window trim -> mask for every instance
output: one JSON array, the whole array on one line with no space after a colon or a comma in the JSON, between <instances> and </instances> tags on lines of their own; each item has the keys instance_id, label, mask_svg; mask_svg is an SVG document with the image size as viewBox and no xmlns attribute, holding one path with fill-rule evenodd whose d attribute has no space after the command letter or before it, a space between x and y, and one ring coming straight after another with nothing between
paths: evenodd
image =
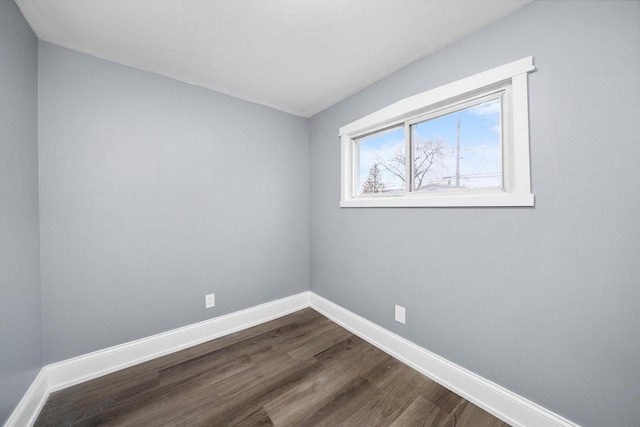
<instances>
[{"instance_id":1,"label":"window trim","mask_svg":"<svg viewBox=\"0 0 640 427\"><path fill-rule=\"evenodd\" d=\"M341 198L340 207L436 207L459 206L534 206L534 196L531 192L530 174L528 106L528 73L534 70L533 57L527 57L401 100L340 128L339 133L341 140ZM397 194L368 196L356 195L354 187L354 140L368 134L398 125L407 126L418 118L501 88L510 89L510 95L503 107L503 118L508 124L503 125L503 133L508 126L509 140L503 147L503 172L504 190L491 192L481 191L430 194L411 192Z\"/></svg>"}]
</instances>

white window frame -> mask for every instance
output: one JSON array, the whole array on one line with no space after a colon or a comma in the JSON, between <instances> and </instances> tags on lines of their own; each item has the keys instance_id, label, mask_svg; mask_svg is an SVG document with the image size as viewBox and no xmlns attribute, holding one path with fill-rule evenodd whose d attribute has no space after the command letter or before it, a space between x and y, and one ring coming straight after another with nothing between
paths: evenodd
<instances>
[{"instance_id":1,"label":"white window frame","mask_svg":"<svg viewBox=\"0 0 640 427\"><path fill-rule=\"evenodd\" d=\"M468 206L534 206L534 196L531 192L529 146L528 79L528 73L534 70L533 57L527 57L404 99L340 128L339 135L341 139L341 207L445 207ZM459 104L502 90L502 147L503 189L469 189L464 191L427 193L408 191L410 184L405 185L405 192L386 195L358 195L355 186L358 181L356 140L362 136L394 126L405 126L405 136L408 142L407 133L410 125L432 116L438 116L440 111L447 111Z\"/></svg>"}]
</instances>

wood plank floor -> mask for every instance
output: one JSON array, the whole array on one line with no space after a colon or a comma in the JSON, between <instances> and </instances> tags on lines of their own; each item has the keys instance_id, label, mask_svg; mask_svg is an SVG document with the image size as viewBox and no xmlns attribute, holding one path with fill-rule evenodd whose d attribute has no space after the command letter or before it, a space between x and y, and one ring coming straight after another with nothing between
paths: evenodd
<instances>
[{"instance_id":1,"label":"wood plank floor","mask_svg":"<svg viewBox=\"0 0 640 427\"><path fill-rule=\"evenodd\" d=\"M35 426L88 426L93 425L138 426L388 426L504 427L508 425L374 347L311 309L305 309L279 319L77 385L50 395L36 422Z\"/></svg>"}]
</instances>

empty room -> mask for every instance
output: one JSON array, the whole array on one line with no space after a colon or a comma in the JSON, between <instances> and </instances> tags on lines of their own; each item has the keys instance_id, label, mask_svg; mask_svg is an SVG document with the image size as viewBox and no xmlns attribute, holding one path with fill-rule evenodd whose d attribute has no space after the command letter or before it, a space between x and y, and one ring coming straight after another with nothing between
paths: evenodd
<instances>
[{"instance_id":1,"label":"empty room","mask_svg":"<svg viewBox=\"0 0 640 427\"><path fill-rule=\"evenodd\" d=\"M0 423L7 427L94 425L145 426L225 425L640 427L640 193L634 188L640 181L640 0L0 0Z\"/></svg>"}]
</instances>

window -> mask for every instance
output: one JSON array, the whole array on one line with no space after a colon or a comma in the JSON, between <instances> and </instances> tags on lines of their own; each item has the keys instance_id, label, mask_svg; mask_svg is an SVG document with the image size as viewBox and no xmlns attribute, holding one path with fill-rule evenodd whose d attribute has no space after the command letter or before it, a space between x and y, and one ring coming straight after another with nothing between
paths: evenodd
<instances>
[{"instance_id":1,"label":"window","mask_svg":"<svg viewBox=\"0 0 640 427\"><path fill-rule=\"evenodd\" d=\"M405 99L341 128L340 133L342 148L342 207L427 206L533 206L534 200L530 187L527 73L534 69L532 56Z\"/></svg>"}]
</instances>

